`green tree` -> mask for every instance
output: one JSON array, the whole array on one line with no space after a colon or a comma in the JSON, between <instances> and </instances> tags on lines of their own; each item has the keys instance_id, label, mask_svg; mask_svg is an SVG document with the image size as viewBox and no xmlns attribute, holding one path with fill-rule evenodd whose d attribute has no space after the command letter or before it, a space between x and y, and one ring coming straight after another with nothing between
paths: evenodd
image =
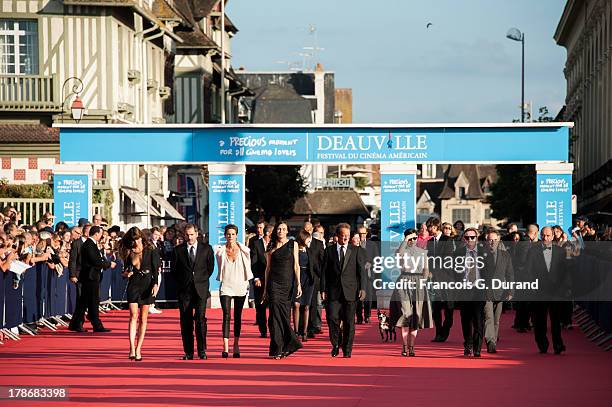
<instances>
[{"instance_id":1,"label":"green tree","mask_svg":"<svg viewBox=\"0 0 612 407\"><path fill-rule=\"evenodd\" d=\"M511 221L521 221L524 225L534 222L536 218L535 195L535 183L536 175L535 166L530 164L521 164L519 165L496 165L497 181L491 185L491 194L488 200L495 218L500 219L506 218ZM538 118L531 122L551 122L555 119L549 115L548 107L544 106L538 109ZM513 122L520 121L515 119Z\"/></svg>"},{"instance_id":2,"label":"green tree","mask_svg":"<svg viewBox=\"0 0 612 407\"><path fill-rule=\"evenodd\" d=\"M254 222L263 217L268 221L273 217L280 219L286 218L291 215L296 201L305 195L305 190L304 180L300 172L300 166L260 165L254 166L247 166L246 175L246 192L247 208L249 211L249 216Z\"/></svg>"}]
</instances>

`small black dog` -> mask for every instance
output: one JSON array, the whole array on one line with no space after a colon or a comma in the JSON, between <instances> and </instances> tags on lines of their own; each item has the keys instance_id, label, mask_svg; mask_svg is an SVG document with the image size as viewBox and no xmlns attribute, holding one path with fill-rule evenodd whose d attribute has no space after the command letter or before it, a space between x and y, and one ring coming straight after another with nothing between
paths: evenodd
<instances>
[{"instance_id":1,"label":"small black dog","mask_svg":"<svg viewBox=\"0 0 612 407\"><path fill-rule=\"evenodd\" d=\"M381 340L385 342L393 341L394 343L396 340L396 335L395 326L391 326L389 323L389 318L384 311L378 310L379 330L381 336Z\"/></svg>"}]
</instances>

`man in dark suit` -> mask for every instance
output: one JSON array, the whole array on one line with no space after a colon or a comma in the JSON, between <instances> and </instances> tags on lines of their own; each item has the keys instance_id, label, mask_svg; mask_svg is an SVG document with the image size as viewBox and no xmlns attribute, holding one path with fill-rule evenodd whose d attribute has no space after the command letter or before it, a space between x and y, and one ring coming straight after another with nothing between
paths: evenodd
<instances>
[{"instance_id":1,"label":"man in dark suit","mask_svg":"<svg viewBox=\"0 0 612 407\"><path fill-rule=\"evenodd\" d=\"M437 290L435 299L432 302L432 315L435 325L436 330L433 342L445 342L449 335L453 322L454 305L452 299L448 299L449 290ZM451 239L447 236L443 235L440 229L440 219L431 216L426 223L431 238L427 243L427 256L442 259L453 254L453 247ZM434 281L443 282L452 281L454 278L452 270L447 270L442 267L445 261L434 261L431 268L432 278ZM444 320L441 312L444 311Z\"/></svg>"},{"instance_id":2,"label":"man in dark suit","mask_svg":"<svg viewBox=\"0 0 612 407\"><path fill-rule=\"evenodd\" d=\"M316 334L322 333L322 327L320 295L321 288L320 284L321 278L321 268L323 263L325 244L324 227L320 224L313 227L311 222L305 222L305 229L308 231L312 229L311 233L312 237L310 245L310 255L315 259L316 265L314 271L314 287L313 294L309 310L309 320L307 328L307 338L314 338Z\"/></svg>"},{"instance_id":3,"label":"man in dark suit","mask_svg":"<svg viewBox=\"0 0 612 407\"><path fill-rule=\"evenodd\" d=\"M527 266L533 278L538 280L539 286L538 296L532 303L533 311L535 340L540 353L547 353L549 345L547 334L547 320L550 315L553 349L555 354L560 354L566 350L561 335L561 325L560 314L562 307L562 301L565 300L570 287L566 265L566 257L564 249L553 244L553 229L547 226L541 229L541 244L536 244L531 247L527 255Z\"/></svg>"},{"instance_id":4,"label":"man in dark suit","mask_svg":"<svg viewBox=\"0 0 612 407\"><path fill-rule=\"evenodd\" d=\"M456 280L472 284L472 288L466 288L458 295L461 319L462 331L464 339L464 355L469 356L473 353L473 357L481 357L481 352L484 323L484 316L485 292L477 286L478 281L483 281L485 272L483 259L484 255L484 248L478 244L478 231L474 228L467 228L463 235L465 246L461 246L455 250L454 254L456 271L462 273L457 273ZM457 267L461 266L461 270Z\"/></svg>"},{"instance_id":5,"label":"man in dark suit","mask_svg":"<svg viewBox=\"0 0 612 407\"><path fill-rule=\"evenodd\" d=\"M498 231L490 229L487 235L487 245L485 248L485 272L484 279L488 288L486 292L486 299L484 311L485 315L485 337L488 353L496 353L496 346L499 329L499 323L503 307L504 301L510 301L513 296L513 291L501 288L493 289L493 281L513 283L514 279L514 271L510 254L500 242L500 235Z\"/></svg>"},{"instance_id":6,"label":"man in dark suit","mask_svg":"<svg viewBox=\"0 0 612 407\"><path fill-rule=\"evenodd\" d=\"M263 226L261 238L254 237L250 239L250 243L251 267L254 278L253 284L254 290L256 314L256 321L262 338L267 337L267 317L266 315L267 303L262 301L265 284L265 272L267 264L266 251L270 242L273 226L260 222L257 226L259 231L260 225Z\"/></svg>"},{"instance_id":7,"label":"man in dark suit","mask_svg":"<svg viewBox=\"0 0 612 407\"><path fill-rule=\"evenodd\" d=\"M337 226L336 233L338 242L329 246L325 251L321 279L321 298L328 301L328 319L330 340L332 345L331 355L335 358L339 353L339 346L342 346L343 356L347 358L351 357L355 326L356 301L365 299L365 292L366 276L365 272L366 254L364 249L349 244L350 234L350 225L342 223ZM341 320L342 322L342 344L339 343Z\"/></svg>"},{"instance_id":8,"label":"man in dark suit","mask_svg":"<svg viewBox=\"0 0 612 407\"><path fill-rule=\"evenodd\" d=\"M73 240L70 247L69 262L68 267L70 280L75 286L76 295L75 298L75 309L71 311L73 312L80 307L83 307L79 304L82 302L82 286L78 279L81 265L80 256L82 245L86 239L83 235L85 231L84 229L78 226L74 226L71 230L71 236ZM77 332L85 332L85 329L81 326L76 325L77 321L73 317L68 328L69 330ZM87 227L87 234L89 230Z\"/></svg>"},{"instance_id":9,"label":"man in dark suit","mask_svg":"<svg viewBox=\"0 0 612 407\"><path fill-rule=\"evenodd\" d=\"M207 359L206 350L206 335L207 329L205 313L208 299L210 295L209 290L209 279L214 269L214 256L212 248L209 244L198 240L198 232L195 225L189 224L184 228L185 242L175 248L174 255L175 260L172 264L171 271L177 281L178 301L180 315L181 333L184 352L183 360L192 360L194 356L194 322L198 354L199 359Z\"/></svg>"},{"instance_id":10,"label":"man in dark suit","mask_svg":"<svg viewBox=\"0 0 612 407\"><path fill-rule=\"evenodd\" d=\"M81 301L77 303L71 324L75 331L80 332L87 332L83 327L85 312L87 309L88 319L92 325L94 332L110 332L111 330L104 327L99 317L99 304L101 271L110 267L114 268L116 264L103 258L100 250L98 244L103 234L103 230L98 226L92 226L89 230L89 238L83 242L80 251L80 270L78 276L78 280L81 285Z\"/></svg>"},{"instance_id":11,"label":"man in dark suit","mask_svg":"<svg viewBox=\"0 0 612 407\"><path fill-rule=\"evenodd\" d=\"M372 267L374 258L380 256L380 249L378 243L370 240L370 233L366 227L360 226L358 229L362 248L366 251L366 264L365 268L367 280L367 283L365 287L366 297L364 301L358 301L357 306L357 324L369 323L373 298L375 298L375 291L373 285L373 278Z\"/></svg>"}]
</instances>

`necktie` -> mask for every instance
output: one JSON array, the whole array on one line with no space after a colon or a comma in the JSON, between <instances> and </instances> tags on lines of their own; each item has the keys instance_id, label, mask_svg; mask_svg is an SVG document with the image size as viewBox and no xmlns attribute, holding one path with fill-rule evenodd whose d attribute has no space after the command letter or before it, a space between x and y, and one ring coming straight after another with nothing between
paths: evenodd
<instances>
[{"instance_id":1,"label":"necktie","mask_svg":"<svg viewBox=\"0 0 612 407\"><path fill-rule=\"evenodd\" d=\"M468 280L473 283L475 282L476 278L476 258L475 253L472 249L468 252L469 262L470 262L468 270Z\"/></svg>"},{"instance_id":2,"label":"necktie","mask_svg":"<svg viewBox=\"0 0 612 407\"><path fill-rule=\"evenodd\" d=\"M341 246L340 253L340 264L342 268L343 264L345 257L345 246Z\"/></svg>"},{"instance_id":3,"label":"necktie","mask_svg":"<svg viewBox=\"0 0 612 407\"><path fill-rule=\"evenodd\" d=\"M190 247L189 258L192 267L195 262L195 250L194 246L192 246Z\"/></svg>"}]
</instances>

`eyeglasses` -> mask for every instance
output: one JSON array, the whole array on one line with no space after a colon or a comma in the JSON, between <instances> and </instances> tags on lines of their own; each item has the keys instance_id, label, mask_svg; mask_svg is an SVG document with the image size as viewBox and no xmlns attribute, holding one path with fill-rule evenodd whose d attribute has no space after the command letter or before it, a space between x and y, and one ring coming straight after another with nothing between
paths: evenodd
<instances>
[{"instance_id":1,"label":"eyeglasses","mask_svg":"<svg viewBox=\"0 0 612 407\"><path fill-rule=\"evenodd\" d=\"M408 239L408 241L415 241L418 239L415 237Z\"/></svg>"},{"instance_id":2,"label":"eyeglasses","mask_svg":"<svg viewBox=\"0 0 612 407\"><path fill-rule=\"evenodd\" d=\"M469 235L471 236L463 236L468 240L476 240L477 238L477 236Z\"/></svg>"},{"instance_id":3,"label":"eyeglasses","mask_svg":"<svg viewBox=\"0 0 612 407\"><path fill-rule=\"evenodd\" d=\"M450 227L445 227L442 229L447 230L452 230L452 228Z\"/></svg>"}]
</instances>

